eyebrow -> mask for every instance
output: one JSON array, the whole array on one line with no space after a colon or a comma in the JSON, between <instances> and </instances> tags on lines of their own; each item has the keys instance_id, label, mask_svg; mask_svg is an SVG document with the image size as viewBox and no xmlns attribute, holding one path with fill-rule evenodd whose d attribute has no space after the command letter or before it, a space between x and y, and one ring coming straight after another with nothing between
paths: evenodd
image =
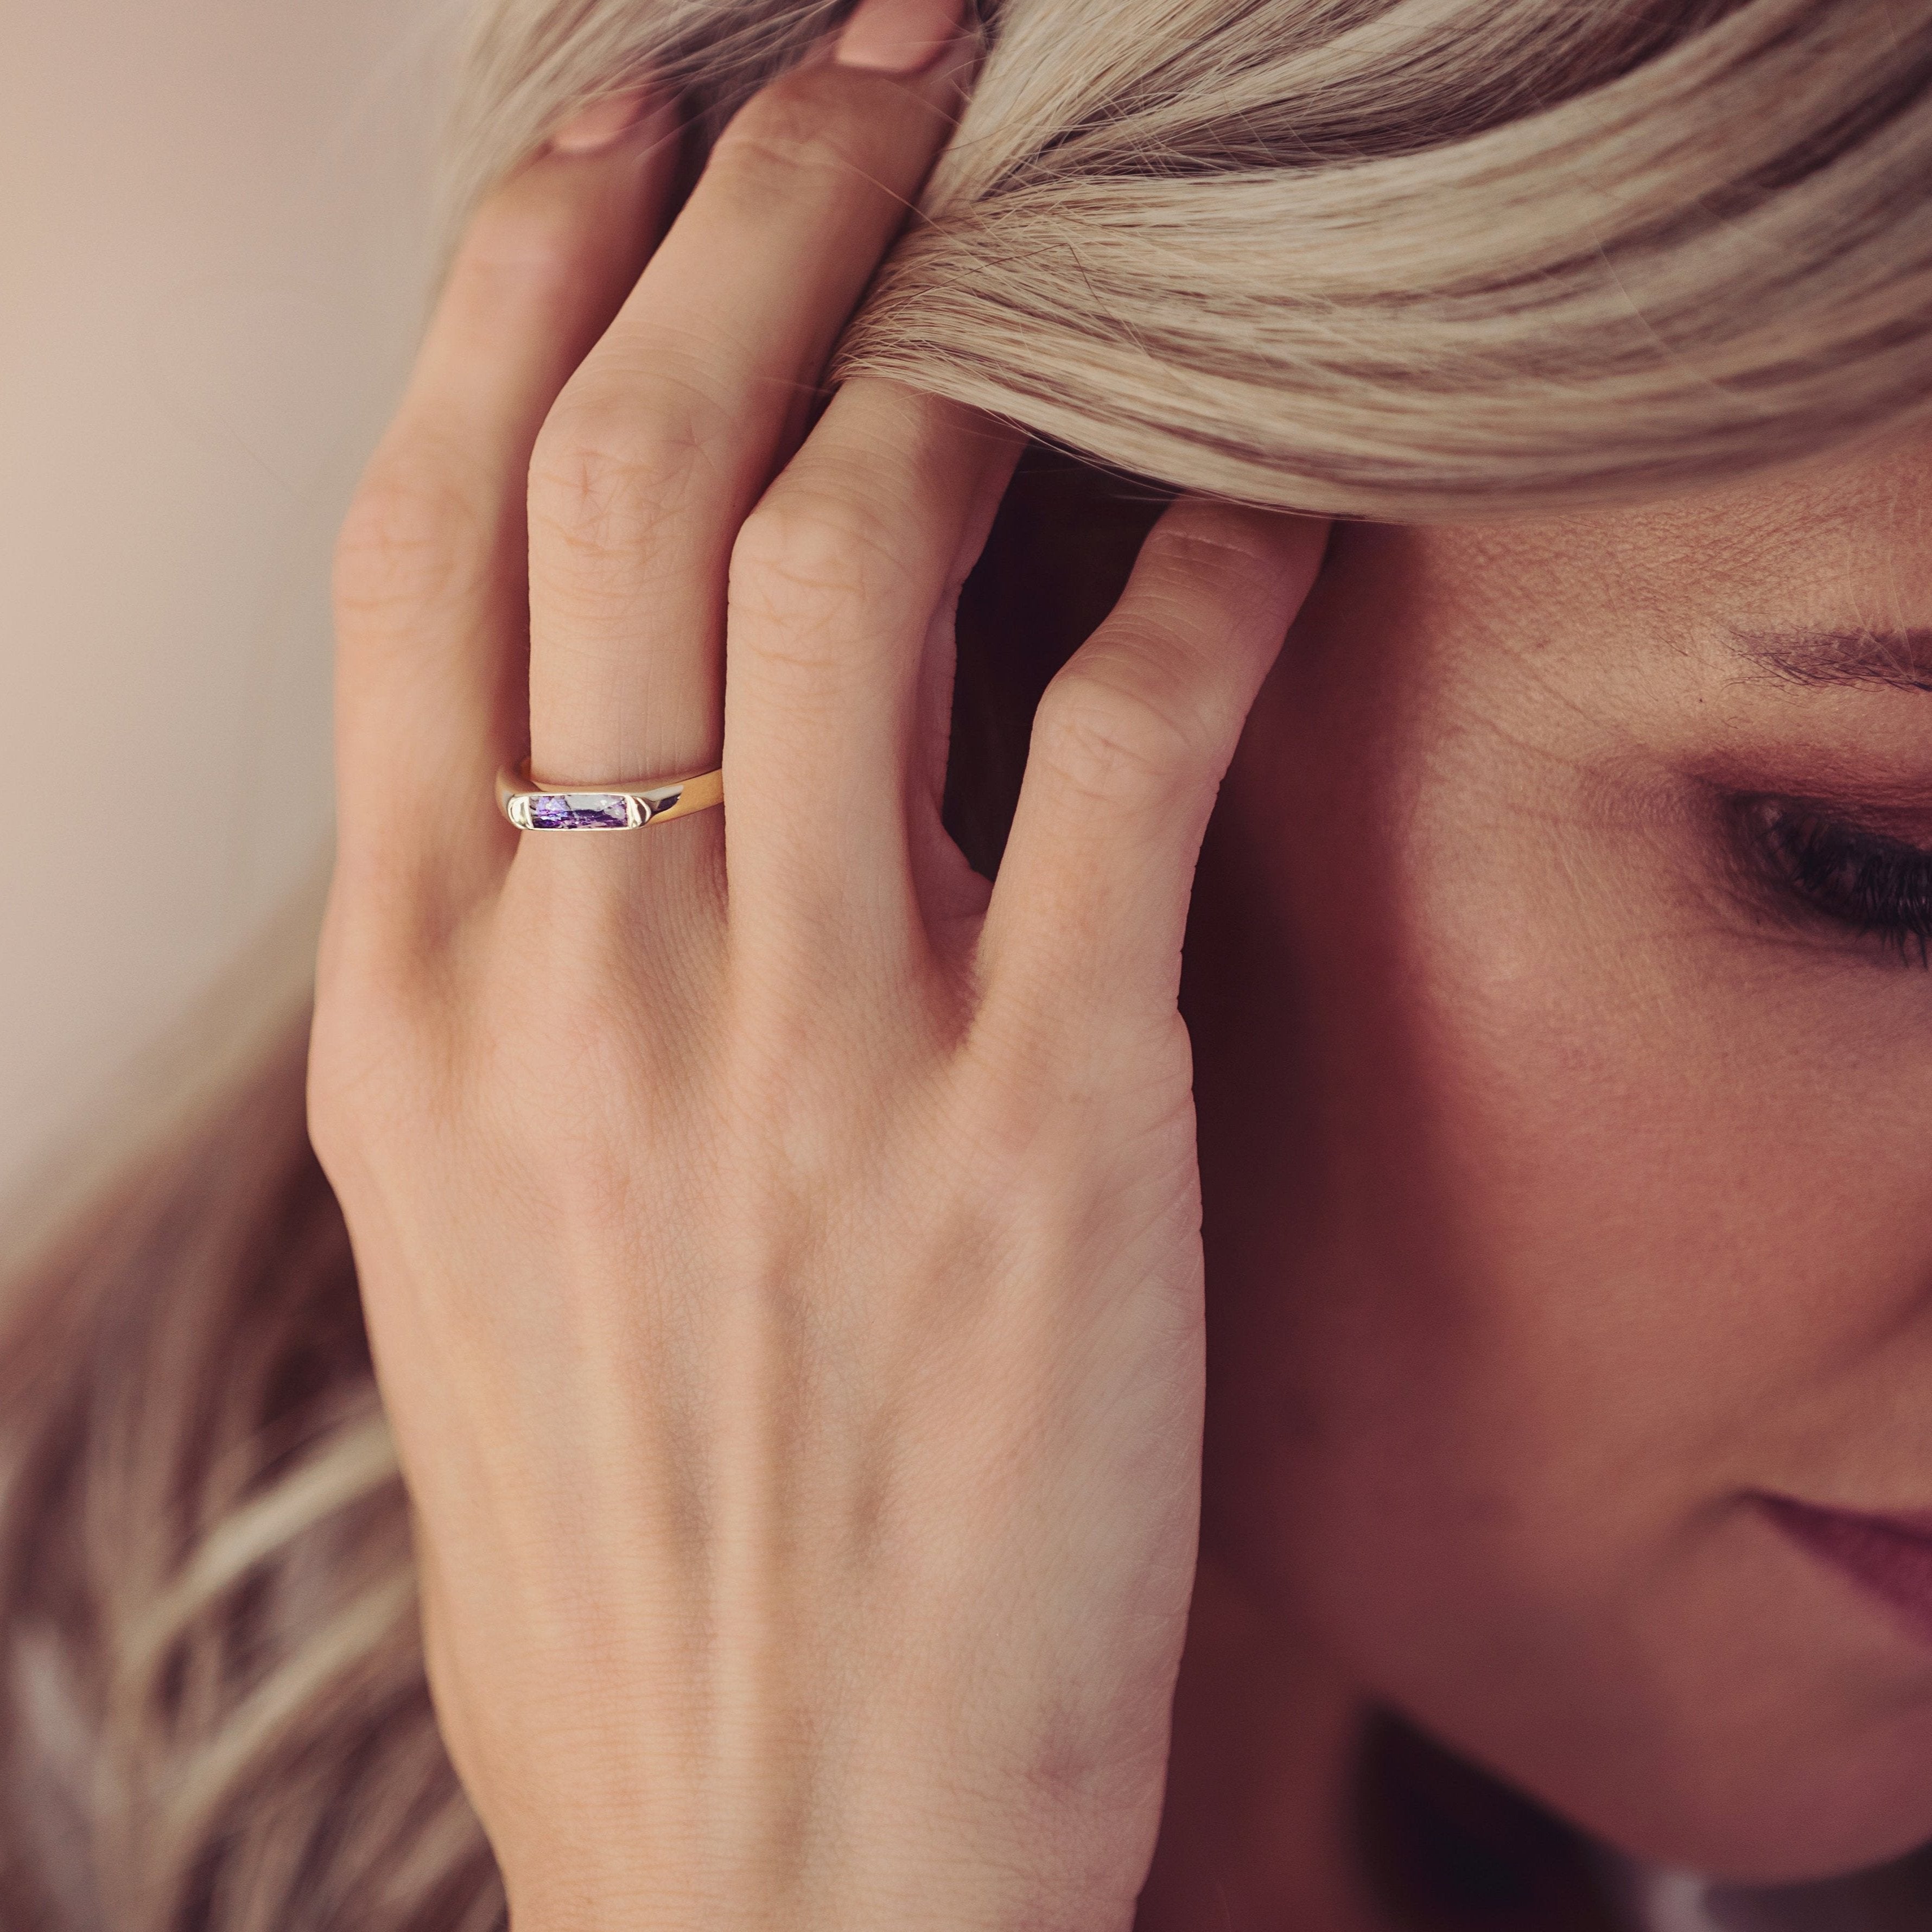
<instances>
[{"instance_id":1,"label":"eyebrow","mask_svg":"<svg viewBox=\"0 0 1932 1932\"><path fill-rule=\"evenodd\" d=\"M1871 686L1917 693L1932 693L1932 628L1880 632L1866 627L1838 630L1804 630L1737 634L1733 641L1740 654L1764 670L1806 688Z\"/></svg>"}]
</instances>

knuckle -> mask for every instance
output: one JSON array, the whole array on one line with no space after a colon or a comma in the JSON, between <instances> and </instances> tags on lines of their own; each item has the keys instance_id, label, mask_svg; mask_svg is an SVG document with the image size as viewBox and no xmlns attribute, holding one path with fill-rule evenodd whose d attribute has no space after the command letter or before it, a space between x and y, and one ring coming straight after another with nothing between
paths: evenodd
<instances>
[{"instance_id":1,"label":"knuckle","mask_svg":"<svg viewBox=\"0 0 1932 1932\"><path fill-rule=\"evenodd\" d=\"M741 194L754 195L766 206L774 194L788 200L855 178L864 172L854 151L855 132L848 77L833 67L800 69L767 87L746 105L728 125L713 150L707 172L714 183Z\"/></svg>"},{"instance_id":2,"label":"knuckle","mask_svg":"<svg viewBox=\"0 0 1932 1932\"><path fill-rule=\"evenodd\" d=\"M333 583L338 609L346 614L375 614L393 607L434 604L467 585L495 542L494 519L474 489L466 488L453 466L426 454L380 459L360 484L338 532L334 554Z\"/></svg>"},{"instance_id":3,"label":"knuckle","mask_svg":"<svg viewBox=\"0 0 1932 1932\"><path fill-rule=\"evenodd\" d=\"M1032 754L1064 784L1085 796L1117 804L1193 784L1213 765L1213 751L1202 722L1182 704L1164 702L1159 692L1097 670L1062 677L1049 687L1039 707L1034 730Z\"/></svg>"},{"instance_id":4,"label":"knuckle","mask_svg":"<svg viewBox=\"0 0 1932 1932\"><path fill-rule=\"evenodd\" d=\"M352 1055L338 1043L341 1030L324 1013L318 1016L317 1030L308 1062L306 1101L308 1133L315 1154L325 1172L339 1184L350 1171L363 1143L365 1126L374 1104L375 1070L360 1051Z\"/></svg>"},{"instance_id":5,"label":"knuckle","mask_svg":"<svg viewBox=\"0 0 1932 1932\"><path fill-rule=\"evenodd\" d=\"M554 412L538 436L528 473L528 505L532 537L549 538L570 552L604 553L631 550L690 503L712 466L717 441L704 421L692 410L644 404L620 412L588 399Z\"/></svg>"},{"instance_id":6,"label":"knuckle","mask_svg":"<svg viewBox=\"0 0 1932 1932\"><path fill-rule=\"evenodd\" d=\"M1245 576L1267 568L1266 555L1255 542L1244 540L1240 526L1196 518L1187 520L1171 515L1167 521L1157 524L1146 540L1145 551L1160 563L1183 575L1216 582L1230 573Z\"/></svg>"},{"instance_id":7,"label":"knuckle","mask_svg":"<svg viewBox=\"0 0 1932 1932\"><path fill-rule=\"evenodd\" d=\"M1172 608L1176 630L1184 635L1199 631L1216 618L1245 622L1274 609L1279 602L1281 561L1239 525L1197 521L1157 528L1148 540L1145 552L1163 602Z\"/></svg>"},{"instance_id":8,"label":"knuckle","mask_svg":"<svg viewBox=\"0 0 1932 1932\"><path fill-rule=\"evenodd\" d=\"M534 301L540 303L574 292L583 283L586 266L583 236L550 205L524 195L500 194L479 208L450 267L446 296L478 314L496 315Z\"/></svg>"},{"instance_id":9,"label":"knuckle","mask_svg":"<svg viewBox=\"0 0 1932 1932\"><path fill-rule=\"evenodd\" d=\"M885 518L860 495L820 487L781 486L772 490L741 527L731 555L731 581L734 602L750 598L762 604L781 598L790 607L800 601L846 602L868 597L898 566Z\"/></svg>"},{"instance_id":10,"label":"knuckle","mask_svg":"<svg viewBox=\"0 0 1932 1932\"><path fill-rule=\"evenodd\" d=\"M1206 500L1184 499L1170 508L1147 541L1130 599L1146 605L1170 628L1183 652L1200 659L1230 641L1242 650L1278 648L1320 564L1326 528L1318 521Z\"/></svg>"},{"instance_id":11,"label":"knuckle","mask_svg":"<svg viewBox=\"0 0 1932 1932\"><path fill-rule=\"evenodd\" d=\"M338 1182L367 1157L418 1082L420 1039L418 1030L406 1024L402 1002L386 989L370 987L357 976L339 974L323 980L318 989L308 1071L308 1114L310 1138L325 1171Z\"/></svg>"}]
</instances>

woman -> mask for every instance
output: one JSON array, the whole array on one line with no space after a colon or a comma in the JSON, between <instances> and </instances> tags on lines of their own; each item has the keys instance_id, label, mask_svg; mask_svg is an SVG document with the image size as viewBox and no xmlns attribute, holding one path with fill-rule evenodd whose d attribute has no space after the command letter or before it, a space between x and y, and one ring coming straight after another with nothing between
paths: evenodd
<instances>
[{"instance_id":1,"label":"woman","mask_svg":"<svg viewBox=\"0 0 1932 1932\"><path fill-rule=\"evenodd\" d=\"M496 8L458 121L459 177L489 182L340 550L340 848L310 1056L310 1125L346 1222L408 1515L375 1404L334 1209L301 1147L292 1054L50 1266L14 1353L10 1882L22 1922L255 1928L662 1925L1437 1928L1923 1924L1932 1885L1908 1855L1932 1833L1932 1199L1922 1177L1932 912L1932 512L1928 506L1932 22L1866 0L1560 7L1539 0L1004 8L955 134L977 34L942 3ZM919 223L866 289L942 146ZM1030 429L1102 465L1028 458Z\"/></svg>"}]
</instances>

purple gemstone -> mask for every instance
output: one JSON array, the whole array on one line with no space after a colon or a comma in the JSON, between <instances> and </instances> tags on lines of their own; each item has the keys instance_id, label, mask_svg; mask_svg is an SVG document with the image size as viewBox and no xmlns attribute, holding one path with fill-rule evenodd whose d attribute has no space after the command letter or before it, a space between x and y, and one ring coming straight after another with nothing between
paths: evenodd
<instances>
[{"instance_id":1,"label":"purple gemstone","mask_svg":"<svg viewBox=\"0 0 1932 1932\"><path fill-rule=\"evenodd\" d=\"M548 829L625 829L631 824L628 800L622 795L593 793L534 794L527 802L532 827Z\"/></svg>"}]
</instances>

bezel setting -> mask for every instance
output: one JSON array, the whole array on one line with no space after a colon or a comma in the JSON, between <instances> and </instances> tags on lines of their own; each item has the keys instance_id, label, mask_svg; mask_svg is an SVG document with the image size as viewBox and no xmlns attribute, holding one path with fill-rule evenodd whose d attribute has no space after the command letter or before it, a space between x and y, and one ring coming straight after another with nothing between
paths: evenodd
<instances>
[{"instance_id":1,"label":"bezel setting","mask_svg":"<svg viewBox=\"0 0 1932 1932\"><path fill-rule=\"evenodd\" d=\"M646 824L652 813L650 805L624 792L585 791L535 791L513 796L506 808L506 815L519 830L629 830Z\"/></svg>"},{"instance_id":2,"label":"bezel setting","mask_svg":"<svg viewBox=\"0 0 1932 1932\"><path fill-rule=\"evenodd\" d=\"M508 821L520 832L560 830L624 830L639 829L662 818L692 814L722 803L722 771L714 771L682 778L631 784L562 785L534 779L526 760L498 773L497 804Z\"/></svg>"}]
</instances>

